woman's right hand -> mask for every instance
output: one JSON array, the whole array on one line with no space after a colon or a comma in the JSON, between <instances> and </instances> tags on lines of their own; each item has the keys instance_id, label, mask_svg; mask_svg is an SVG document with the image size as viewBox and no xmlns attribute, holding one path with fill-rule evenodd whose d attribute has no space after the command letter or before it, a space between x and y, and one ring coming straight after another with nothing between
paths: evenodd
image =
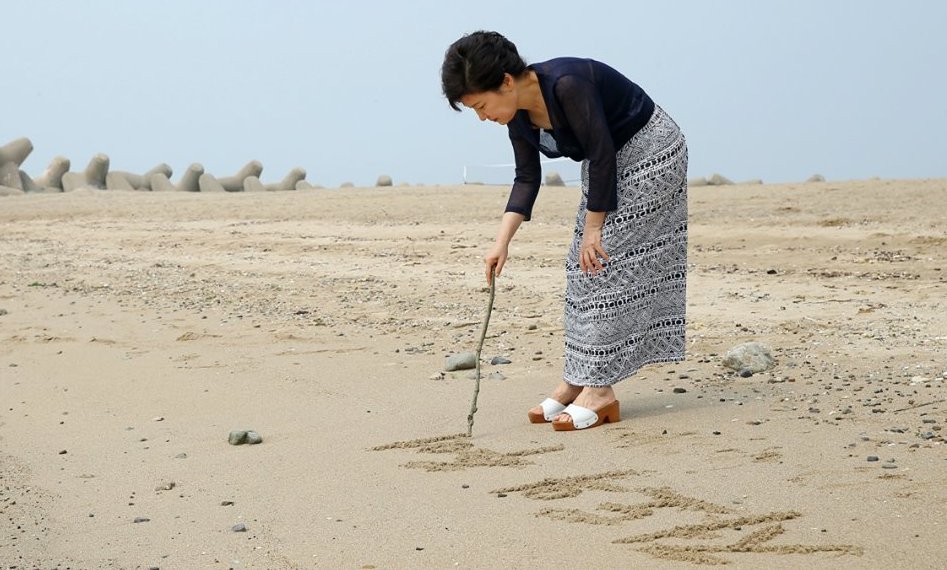
<instances>
[{"instance_id":1,"label":"woman's right hand","mask_svg":"<svg viewBox=\"0 0 947 570\"><path fill-rule=\"evenodd\" d=\"M503 267L508 256L508 246L497 243L484 257L486 280L488 285L492 285L492 276L495 269L496 276L500 276Z\"/></svg>"}]
</instances>

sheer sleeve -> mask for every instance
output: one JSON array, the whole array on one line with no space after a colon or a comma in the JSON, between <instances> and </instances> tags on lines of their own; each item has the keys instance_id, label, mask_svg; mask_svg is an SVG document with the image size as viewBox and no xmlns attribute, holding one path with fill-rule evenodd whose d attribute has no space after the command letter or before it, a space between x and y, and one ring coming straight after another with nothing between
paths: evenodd
<instances>
[{"instance_id":1,"label":"sheer sleeve","mask_svg":"<svg viewBox=\"0 0 947 570\"><path fill-rule=\"evenodd\" d=\"M541 179L541 167L538 148L533 144L511 128L510 137L514 153L515 163L515 177L505 212L516 212L525 216L525 221L531 220L531 212L539 191ZM538 139L538 132L530 132L529 135L535 135Z\"/></svg>"},{"instance_id":2,"label":"sheer sleeve","mask_svg":"<svg viewBox=\"0 0 947 570\"><path fill-rule=\"evenodd\" d=\"M586 79L575 75L567 75L558 80L555 87L555 96L560 104L566 120L589 161L588 170L589 180L587 210L599 212L617 210L617 170L616 153L599 92L593 83Z\"/></svg>"}]
</instances>

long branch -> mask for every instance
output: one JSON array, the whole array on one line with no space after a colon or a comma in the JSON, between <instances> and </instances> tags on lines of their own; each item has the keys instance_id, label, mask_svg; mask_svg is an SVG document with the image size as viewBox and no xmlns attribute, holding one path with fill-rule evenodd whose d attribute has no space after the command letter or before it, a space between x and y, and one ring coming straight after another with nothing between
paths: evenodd
<instances>
[{"instance_id":1,"label":"long branch","mask_svg":"<svg viewBox=\"0 0 947 570\"><path fill-rule=\"evenodd\" d=\"M470 410L467 417L468 425L467 433L468 437L472 436L472 430L474 422L474 416L477 410L477 402L480 389L481 371L481 367L480 362L483 345L491 315L494 302L496 277L495 272L491 272L489 298L485 313L483 324L476 354L476 375L474 391Z\"/></svg>"}]
</instances>

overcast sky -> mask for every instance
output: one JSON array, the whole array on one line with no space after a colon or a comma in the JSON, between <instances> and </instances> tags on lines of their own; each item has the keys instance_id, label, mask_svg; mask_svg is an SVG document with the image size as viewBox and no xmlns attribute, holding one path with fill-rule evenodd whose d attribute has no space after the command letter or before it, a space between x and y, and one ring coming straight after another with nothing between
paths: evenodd
<instances>
[{"instance_id":1,"label":"overcast sky","mask_svg":"<svg viewBox=\"0 0 947 570\"><path fill-rule=\"evenodd\" d=\"M614 66L640 85L679 122L689 141L691 177L718 172L736 180L798 181L818 172L831 179L947 177L947 3L936 1L821 0L543 1L330 1L168 0L154 3L123 0L48 1L3 0L0 144L27 135L36 147L23 169L38 176L55 155L67 156L80 171L97 151L110 156L112 169L143 171L165 161L179 174L194 161L216 175L230 175L250 159L262 161L264 182L280 180L291 167L306 167L311 183L372 185L379 174L390 174L397 183L459 183L464 167L512 161L505 127L479 122L474 114L452 112L440 93L439 70L445 48L462 34L479 29L496 29L514 41L529 62L567 55L596 58ZM573 179L575 167L559 163L546 166Z\"/></svg>"}]
</instances>

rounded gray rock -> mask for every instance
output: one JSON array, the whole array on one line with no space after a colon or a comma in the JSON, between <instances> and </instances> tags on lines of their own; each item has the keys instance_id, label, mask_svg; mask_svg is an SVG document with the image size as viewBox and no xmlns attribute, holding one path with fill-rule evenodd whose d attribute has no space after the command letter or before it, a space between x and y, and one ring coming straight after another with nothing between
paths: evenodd
<instances>
[{"instance_id":1,"label":"rounded gray rock","mask_svg":"<svg viewBox=\"0 0 947 570\"><path fill-rule=\"evenodd\" d=\"M728 351L722 362L724 366L742 373L743 370L748 370L752 373L759 373L770 369L775 365L775 361L772 356L768 347L758 342L748 342L737 346Z\"/></svg>"},{"instance_id":2,"label":"rounded gray rock","mask_svg":"<svg viewBox=\"0 0 947 570\"><path fill-rule=\"evenodd\" d=\"M465 370L468 369L475 368L477 363L477 356L475 352L463 352L461 353L454 354L447 358L445 369L447 371Z\"/></svg>"}]
</instances>

